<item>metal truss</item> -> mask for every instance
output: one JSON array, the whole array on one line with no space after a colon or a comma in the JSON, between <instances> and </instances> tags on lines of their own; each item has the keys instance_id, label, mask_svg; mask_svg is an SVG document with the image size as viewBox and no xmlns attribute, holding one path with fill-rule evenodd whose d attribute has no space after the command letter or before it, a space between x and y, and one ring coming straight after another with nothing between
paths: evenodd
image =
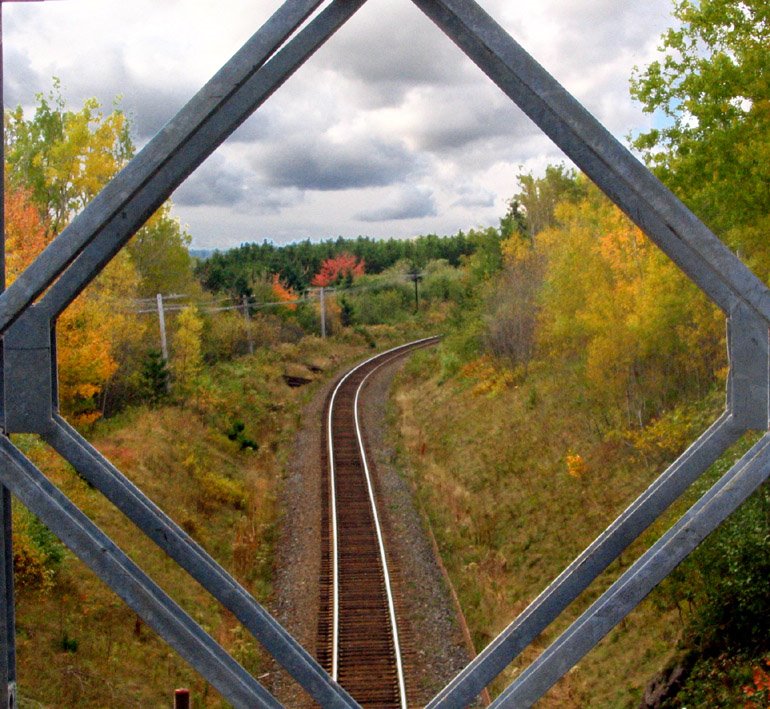
<instances>
[{"instance_id":1,"label":"metal truss","mask_svg":"<svg viewBox=\"0 0 770 709\"><path fill-rule=\"evenodd\" d=\"M37 433L235 616L317 702L325 707L358 707L356 701L331 679L310 654L211 557L58 414L55 329L57 317L97 275L147 219L206 158L364 4L365 0L287 0L272 17L0 296L0 331L3 335L5 433ZM748 430L768 430L770 291L675 197L473 0L412 0L554 141L724 312L727 318L730 369L725 412L461 673L429 703L430 708L465 707L723 453ZM277 707L281 704L203 630L65 496L5 436L0 438L0 482L4 487L0 519L6 544L0 544L0 589L6 600L0 611L0 705L12 706L15 674L12 579L8 578L10 529L8 491L15 495L167 642L236 707ZM770 437L766 434L695 504L495 700L493 707L529 707L575 664L766 479L770 466Z\"/></svg>"}]
</instances>

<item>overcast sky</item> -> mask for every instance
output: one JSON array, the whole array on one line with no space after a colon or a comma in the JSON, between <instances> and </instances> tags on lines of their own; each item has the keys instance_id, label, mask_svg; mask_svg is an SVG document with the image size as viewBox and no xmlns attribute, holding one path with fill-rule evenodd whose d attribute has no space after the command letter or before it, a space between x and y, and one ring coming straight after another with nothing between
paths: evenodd
<instances>
[{"instance_id":1,"label":"overcast sky","mask_svg":"<svg viewBox=\"0 0 770 709\"><path fill-rule=\"evenodd\" d=\"M341 236L405 237L427 233L449 234L479 226L497 225L515 188L519 171L541 173L547 163L564 160L559 151L409 0L369 0L360 11L174 194L175 212L199 248L225 248L268 238L278 243ZM60 0L4 4L5 104L31 106L36 93L49 91L53 75L60 77L69 106L80 107L84 98L96 96L108 107L118 95L133 121L135 143L143 145L265 21L280 4L279 0ZM480 4L619 138L648 127L651 121L629 97L628 80L634 65L644 66L654 57L660 35L670 24L671 0L542 0L526 3L503 0L481 0Z\"/></svg>"}]
</instances>

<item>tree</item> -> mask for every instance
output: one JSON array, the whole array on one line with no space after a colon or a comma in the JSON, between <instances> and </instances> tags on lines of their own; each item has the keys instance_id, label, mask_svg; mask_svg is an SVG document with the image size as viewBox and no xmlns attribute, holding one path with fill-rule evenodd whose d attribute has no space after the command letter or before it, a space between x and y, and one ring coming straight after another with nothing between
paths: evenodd
<instances>
[{"instance_id":1,"label":"tree","mask_svg":"<svg viewBox=\"0 0 770 709\"><path fill-rule=\"evenodd\" d=\"M311 282L313 286L322 287L329 287L337 285L349 286L357 278L363 275L365 271L365 263L361 260L357 260L355 256L349 253L345 252L331 258L327 258L321 265L320 269Z\"/></svg>"},{"instance_id":2,"label":"tree","mask_svg":"<svg viewBox=\"0 0 770 709\"><path fill-rule=\"evenodd\" d=\"M547 166L543 177L537 179L531 174L519 174L517 178L520 190L509 203L509 211L501 222L503 236L507 237L518 231L525 231L531 240L541 231L554 225L554 211L557 204L563 201L576 201L585 195L585 181L579 180L576 172L572 169L567 169L563 164Z\"/></svg>"},{"instance_id":3,"label":"tree","mask_svg":"<svg viewBox=\"0 0 770 709\"><path fill-rule=\"evenodd\" d=\"M54 78L54 86L48 97L38 93L34 118L26 119L21 105L6 115L6 161L11 183L17 186L25 186L31 191L32 199L46 216L45 223L51 235L56 235L65 227L75 213L81 210L124 165L133 153L128 121L124 113L117 108L105 117L96 99L87 99L79 111L67 110L59 81Z\"/></svg>"},{"instance_id":4,"label":"tree","mask_svg":"<svg viewBox=\"0 0 770 709\"><path fill-rule=\"evenodd\" d=\"M170 374L167 364L160 350L148 350L139 374L140 382L140 395L152 405L156 405L167 397Z\"/></svg>"},{"instance_id":5,"label":"tree","mask_svg":"<svg viewBox=\"0 0 770 709\"><path fill-rule=\"evenodd\" d=\"M57 321L57 349L59 369L59 395L61 407L64 413L73 417L77 423L89 423L100 416L98 397L106 383L119 367L114 352L123 342L140 336L142 329L126 312L116 306L115 295L129 296L136 291L136 274L127 254L119 254L90 289L76 299ZM32 203L30 190L6 183L5 193L7 277L10 284L28 266L50 241L50 231L36 206Z\"/></svg>"},{"instance_id":6,"label":"tree","mask_svg":"<svg viewBox=\"0 0 770 709\"><path fill-rule=\"evenodd\" d=\"M278 274L274 274L272 284L271 292L276 301L286 303L288 309L293 311L297 309L296 301L298 297L297 295L290 287L283 283Z\"/></svg>"},{"instance_id":7,"label":"tree","mask_svg":"<svg viewBox=\"0 0 770 709\"><path fill-rule=\"evenodd\" d=\"M676 0L673 13L679 25L663 34L661 48L663 57L642 70L636 69L631 85L632 95L642 103L645 112L662 114L667 125L638 135L635 144L664 181L684 198L697 213L721 234L731 227L747 224L770 213L770 87L770 5L764 0Z\"/></svg>"},{"instance_id":8,"label":"tree","mask_svg":"<svg viewBox=\"0 0 770 709\"><path fill-rule=\"evenodd\" d=\"M171 215L171 203L167 202L157 210L131 240L127 248L137 268L140 278L140 296L153 296L157 293L187 293L196 287L192 270L192 262L188 249L190 242L190 235L183 230L178 220Z\"/></svg>"},{"instance_id":9,"label":"tree","mask_svg":"<svg viewBox=\"0 0 770 709\"><path fill-rule=\"evenodd\" d=\"M11 184L29 191L29 198L40 210L50 240L66 227L69 222L125 165L134 153L128 117L116 106L111 113L105 115L97 99L87 99L80 110L69 110L62 95L60 82L54 78L53 88L47 97L38 93L34 116L28 119L20 106L6 115L6 161ZM158 292L185 291L192 282L191 262L187 248L191 239L172 216L170 203L165 203L132 238L128 248L141 278L141 295L153 295Z\"/></svg>"},{"instance_id":10,"label":"tree","mask_svg":"<svg viewBox=\"0 0 770 709\"><path fill-rule=\"evenodd\" d=\"M654 247L634 224L594 187L589 188L586 198L576 203L564 202L556 207L556 225L539 234L539 247L545 260L544 280L539 300L539 345L543 355L554 361L570 361L577 365L586 394L602 411L613 412L625 426L639 426L662 411L676 399L703 395L713 383L716 369L724 365L722 315L661 251Z\"/></svg>"},{"instance_id":11,"label":"tree","mask_svg":"<svg viewBox=\"0 0 770 709\"><path fill-rule=\"evenodd\" d=\"M177 317L177 328L174 336L171 363L171 369L178 394L185 398L194 393L203 368L202 343L203 321L194 306L185 306Z\"/></svg>"},{"instance_id":12,"label":"tree","mask_svg":"<svg viewBox=\"0 0 770 709\"><path fill-rule=\"evenodd\" d=\"M68 109L56 79L48 96L39 93L33 117L26 117L21 106L6 114L7 198L9 247L8 252L9 278L14 279L127 162L134 153L128 118L117 108L107 115L96 99L87 99L79 110ZM126 312L126 300L139 294L149 295L170 290L189 292L194 286L188 249L189 237L172 216L169 202L153 215L126 248L121 251L56 322L61 404L64 411L83 421L97 417L106 383L130 357L129 353L138 353L144 326Z\"/></svg>"}]
</instances>

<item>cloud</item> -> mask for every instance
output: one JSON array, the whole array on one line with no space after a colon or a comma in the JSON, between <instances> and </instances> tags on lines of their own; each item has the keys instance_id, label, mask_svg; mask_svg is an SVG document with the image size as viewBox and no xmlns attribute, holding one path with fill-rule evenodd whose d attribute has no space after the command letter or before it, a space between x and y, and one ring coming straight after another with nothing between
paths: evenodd
<instances>
[{"instance_id":1,"label":"cloud","mask_svg":"<svg viewBox=\"0 0 770 709\"><path fill-rule=\"evenodd\" d=\"M172 199L176 205L186 207L224 207L239 212L255 214L276 214L289 207L295 206L303 200L303 192L290 188L274 188L261 184L252 171L239 165L236 160L228 157L227 151L218 151L194 172L173 194Z\"/></svg>"},{"instance_id":2,"label":"cloud","mask_svg":"<svg viewBox=\"0 0 770 709\"><path fill-rule=\"evenodd\" d=\"M422 188L409 185L400 187L384 199L381 206L358 213L355 218L365 222L376 222L422 218L437 215L437 209L432 192Z\"/></svg>"},{"instance_id":3,"label":"cloud","mask_svg":"<svg viewBox=\"0 0 770 709\"><path fill-rule=\"evenodd\" d=\"M194 244L268 236L280 239L360 234L362 221L370 235L409 235L411 229L442 231L494 223L514 189L519 166L535 170L562 158L559 151L409 0L368 0L358 13L322 48L173 195L182 222L192 220ZM5 9L6 95L9 104L32 105L35 93L49 91L52 75L60 76L69 105L75 107L94 95L109 109L116 94L123 95L122 108L132 117L137 144L144 144L264 22L277 5L269 0L230 0L226 3L142 0L124 3L84 2L8 3ZM647 119L629 98L627 83L633 64L644 66L654 54L658 36L669 24L669 0L622 4L614 0L543 0L535 5L499 0L481 0L484 8L616 134L622 136L647 125Z\"/></svg>"},{"instance_id":4,"label":"cloud","mask_svg":"<svg viewBox=\"0 0 770 709\"><path fill-rule=\"evenodd\" d=\"M367 137L356 137L346 141L337 141L323 135L317 137L293 134L285 140L274 142L256 151L251 159L251 164L261 175L266 184L283 187L293 187L303 190L331 191L389 185L400 181L417 171L420 162L417 156L410 152L403 143Z\"/></svg>"},{"instance_id":5,"label":"cloud","mask_svg":"<svg viewBox=\"0 0 770 709\"><path fill-rule=\"evenodd\" d=\"M369 0L318 54L315 62L326 69L331 69L347 79L370 105L378 106L398 103L408 91L416 86L439 85L450 85L468 82L467 67L468 61L452 42L408 0Z\"/></svg>"},{"instance_id":6,"label":"cloud","mask_svg":"<svg viewBox=\"0 0 770 709\"><path fill-rule=\"evenodd\" d=\"M458 196L454 200L451 204L452 207L460 207L468 209L476 209L489 208L494 206L496 199L496 195L491 191L482 187L474 185L464 185L455 191Z\"/></svg>"}]
</instances>

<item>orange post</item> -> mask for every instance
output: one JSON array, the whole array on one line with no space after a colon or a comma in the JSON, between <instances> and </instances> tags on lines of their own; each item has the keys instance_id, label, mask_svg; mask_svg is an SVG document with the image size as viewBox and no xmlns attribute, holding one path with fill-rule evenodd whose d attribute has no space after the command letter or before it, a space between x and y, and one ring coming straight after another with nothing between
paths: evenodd
<instances>
[{"instance_id":1,"label":"orange post","mask_svg":"<svg viewBox=\"0 0 770 709\"><path fill-rule=\"evenodd\" d=\"M175 689L174 705L174 709L190 709L190 691L187 689Z\"/></svg>"}]
</instances>

